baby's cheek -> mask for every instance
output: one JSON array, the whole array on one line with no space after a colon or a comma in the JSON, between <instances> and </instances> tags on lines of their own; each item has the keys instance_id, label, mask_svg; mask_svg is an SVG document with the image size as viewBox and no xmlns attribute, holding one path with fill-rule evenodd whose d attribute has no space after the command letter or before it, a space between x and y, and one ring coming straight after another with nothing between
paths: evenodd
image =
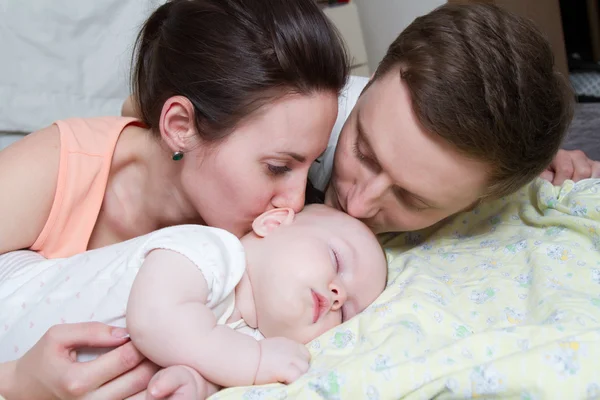
<instances>
[{"instance_id":1,"label":"baby's cheek","mask_svg":"<svg viewBox=\"0 0 600 400\"><path fill-rule=\"evenodd\" d=\"M325 323L323 327L320 331L319 334L320 335L340 325L341 325L341 318L338 313L331 313L330 316L329 320Z\"/></svg>"}]
</instances>

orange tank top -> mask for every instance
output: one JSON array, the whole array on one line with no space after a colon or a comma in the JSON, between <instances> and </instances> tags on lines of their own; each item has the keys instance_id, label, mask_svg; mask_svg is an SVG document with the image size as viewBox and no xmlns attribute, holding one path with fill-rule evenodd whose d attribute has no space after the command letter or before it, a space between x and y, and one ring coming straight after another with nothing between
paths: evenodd
<instances>
[{"instance_id":1,"label":"orange tank top","mask_svg":"<svg viewBox=\"0 0 600 400\"><path fill-rule=\"evenodd\" d=\"M55 122L60 132L60 159L57 186L54 199L48 219L41 233L31 248L47 258L59 258L68 257L86 251L102 205L106 189L113 156L118 139L125 126L138 122L135 118L115 117L101 117L97 118L75 118Z\"/></svg>"}]
</instances>

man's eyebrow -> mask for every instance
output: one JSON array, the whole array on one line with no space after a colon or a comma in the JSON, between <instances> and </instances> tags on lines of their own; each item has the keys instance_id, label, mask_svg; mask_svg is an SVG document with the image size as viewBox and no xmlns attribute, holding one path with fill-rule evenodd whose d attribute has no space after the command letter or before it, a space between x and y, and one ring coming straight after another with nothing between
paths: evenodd
<instances>
[{"instance_id":1,"label":"man's eyebrow","mask_svg":"<svg viewBox=\"0 0 600 400\"><path fill-rule=\"evenodd\" d=\"M306 157L297 153L293 152L279 152L279 154L285 155L290 157L301 163L305 162L306 161Z\"/></svg>"},{"instance_id":2,"label":"man's eyebrow","mask_svg":"<svg viewBox=\"0 0 600 400\"><path fill-rule=\"evenodd\" d=\"M360 111L358 111L357 114L357 130L358 136L360 136L362 140L366 141L368 144L368 141L364 130L364 126L362 122Z\"/></svg>"},{"instance_id":3,"label":"man's eyebrow","mask_svg":"<svg viewBox=\"0 0 600 400\"><path fill-rule=\"evenodd\" d=\"M365 144L368 149L370 154L369 153L370 158L372 158L375 163L379 165L379 163L376 155L373 150L373 148L370 142L370 140L364 129L364 123L363 125L362 120L360 117L360 112L357 112L357 133L360 138Z\"/></svg>"}]
</instances>

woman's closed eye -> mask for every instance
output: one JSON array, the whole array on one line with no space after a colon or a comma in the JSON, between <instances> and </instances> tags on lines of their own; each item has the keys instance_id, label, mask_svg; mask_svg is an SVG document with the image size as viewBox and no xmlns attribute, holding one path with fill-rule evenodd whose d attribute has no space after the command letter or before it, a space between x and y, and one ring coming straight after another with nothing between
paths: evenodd
<instances>
[{"instance_id":1,"label":"woman's closed eye","mask_svg":"<svg viewBox=\"0 0 600 400\"><path fill-rule=\"evenodd\" d=\"M267 164L267 166L268 170L271 175L282 175L291 171L291 170L292 169L287 166L280 166L271 164Z\"/></svg>"}]
</instances>

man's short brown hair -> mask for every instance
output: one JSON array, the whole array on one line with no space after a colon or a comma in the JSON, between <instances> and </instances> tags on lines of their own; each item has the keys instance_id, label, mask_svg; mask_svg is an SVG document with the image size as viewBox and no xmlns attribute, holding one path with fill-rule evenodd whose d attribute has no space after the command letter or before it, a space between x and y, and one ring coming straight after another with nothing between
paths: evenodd
<instances>
[{"instance_id":1,"label":"man's short brown hair","mask_svg":"<svg viewBox=\"0 0 600 400\"><path fill-rule=\"evenodd\" d=\"M482 161L490 166L490 183L485 197L499 197L516 191L540 174L549 164L560 147L573 114L573 97L564 77L556 70L553 54L548 43L531 21L508 12L496 6L483 4L458 5L446 4L426 15L418 18L400 34L390 47L375 73L374 80L390 72L399 71L411 95L413 110L418 120L426 132L441 137L461 153L471 158Z\"/></svg>"}]
</instances>

